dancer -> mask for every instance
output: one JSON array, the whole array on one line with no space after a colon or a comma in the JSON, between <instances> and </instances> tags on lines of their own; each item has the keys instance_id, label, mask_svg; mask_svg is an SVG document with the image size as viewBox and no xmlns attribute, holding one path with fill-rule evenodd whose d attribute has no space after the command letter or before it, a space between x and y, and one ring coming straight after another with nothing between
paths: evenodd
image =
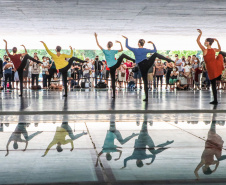
<instances>
[{"instance_id":1,"label":"dancer","mask_svg":"<svg viewBox=\"0 0 226 185\"><path fill-rule=\"evenodd\" d=\"M73 56L73 51L71 46L68 47L71 49L71 54L69 55L65 54L61 54L61 47L59 46L56 47L56 50L57 54L52 53L48 48L46 44L42 41L40 41L44 46L49 55L51 56L56 66L56 70L57 68L62 74L64 87L65 93L63 96L63 97L67 97L67 71L70 69L73 62L74 61L78 61L82 63L86 62L82 60L75 57L71 57ZM64 60L67 58L70 58L69 61Z\"/></svg>"},{"instance_id":2,"label":"dancer","mask_svg":"<svg viewBox=\"0 0 226 185\"><path fill-rule=\"evenodd\" d=\"M79 138L84 135L87 135L87 133L83 131L82 133L75 135L74 135L72 130L70 126L68 124L68 114L64 114L62 122L61 127L57 127L55 135L52 141L48 146L43 156L42 157L46 156L48 152L54 144L58 146L56 148L58 152L62 152L63 150L61 146L61 145L65 145L69 143L71 143L71 147L72 147L70 151L73 151L74 147L73 141ZM64 104L63 111L66 111L68 108L68 103L66 98L64 101ZM69 136L70 138L71 139L66 139L66 136Z\"/></svg>"},{"instance_id":3,"label":"dancer","mask_svg":"<svg viewBox=\"0 0 226 185\"><path fill-rule=\"evenodd\" d=\"M194 172L197 179L199 179L199 177L198 172L201 167L202 169L202 170L205 175L209 175L215 172L217 169L219 165L219 162L226 159L226 155L222 155L222 149L224 141L222 139L216 132L216 122L214 119L211 124L210 130L209 130L206 142L205 143L205 148L203 152L201 157L201 161L196 168ZM211 170L210 165L215 165L215 166L214 170ZM214 156L215 156L217 160L214 160Z\"/></svg>"},{"instance_id":4,"label":"dancer","mask_svg":"<svg viewBox=\"0 0 226 185\"><path fill-rule=\"evenodd\" d=\"M208 74L210 80L212 85L212 94L213 92L214 100L209 104L213 104L218 105L217 96L216 81L219 80L221 80L221 76L222 72L224 69L223 57L226 57L226 53L221 51L221 47L218 40L214 38L207 38L204 43L204 44L206 47L206 48L201 44L200 39L202 35L202 31L199 29L197 29L199 33L197 40L197 43L202 51L203 51L203 55L205 63L206 63L206 67ZM213 48L211 46L215 40L216 41L219 49ZM219 54L216 59L215 57L215 53L218 52L219 52Z\"/></svg>"},{"instance_id":5,"label":"dancer","mask_svg":"<svg viewBox=\"0 0 226 185\"><path fill-rule=\"evenodd\" d=\"M6 146L6 150L7 152L5 156L8 156L9 152L9 145L12 141L14 142L13 147L15 150L18 149L18 142L26 143L25 148L23 151L26 151L28 144L29 141L39 134L43 132L42 131L38 131L28 136L28 133L26 129L27 127L27 123L24 123L25 118L26 116L22 114L19 117L19 122L15 130L11 135ZM20 107L20 111L22 111L28 107L29 105L27 101L27 99L23 99L23 96L20 100L21 102ZM24 139L21 138L22 134L24 137Z\"/></svg>"},{"instance_id":6,"label":"dancer","mask_svg":"<svg viewBox=\"0 0 226 185\"><path fill-rule=\"evenodd\" d=\"M156 146L154 143L152 139L148 133L147 124L148 123L147 118L147 114L144 114L144 119L143 123L138 139L135 140L134 149L132 155L124 159L124 165L121 169L126 168L128 160L136 160L136 163L137 167L141 168L144 165L142 160L153 158L152 159L149 163L146 163L146 165L151 165L154 161L156 157L156 155L162 152L167 149L166 146L171 144L175 141L174 140L170 141L166 141L165 143L160 144ZM151 154L147 154L146 151L148 150ZM159 149L155 149L155 147L156 147ZM145 147L148 146L148 148Z\"/></svg>"},{"instance_id":7,"label":"dancer","mask_svg":"<svg viewBox=\"0 0 226 185\"><path fill-rule=\"evenodd\" d=\"M5 40L3 40L5 43L6 44L5 47L6 52L13 63L14 65L14 67L18 72L20 83L20 95L18 96L22 96L23 94L23 73L25 66L26 68L27 62L28 59L39 64L40 62L42 65L42 62L41 62L37 60L36 60L27 54L27 51L24 45L20 45L24 47L25 51L25 53L21 54L16 54L17 52L17 48L15 47L13 47L12 52L13 50L13 55L10 54L7 48L7 41ZM21 57L24 57L22 61L21 62Z\"/></svg>"},{"instance_id":8,"label":"dancer","mask_svg":"<svg viewBox=\"0 0 226 185\"><path fill-rule=\"evenodd\" d=\"M123 36L126 40L126 47L134 53L136 62L138 65L141 72L142 77L144 82L144 86L145 94L146 98L142 101L148 101L148 71L154 63L156 58L157 58L168 61L169 62L175 62L170 59L163 56L157 53L157 50L154 43L150 41L148 41L148 43L153 44L154 49L152 50L144 48L145 41L144 39L140 39L138 42L138 47L140 48L133 48L128 45L128 38L124 36ZM147 59L147 54L150 53L154 53L151 57Z\"/></svg>"},{"instance_id":9,"label":"dancer","mask_svg":"<svg viewBox=\"0 0 226 185\"><path fill-rule=\"evenodd\" d=\"M111 114L110 123L110 127L108 131L107 132L104 143L102 149L102 150L98 155L95 166L97 167L99 158L103 153L106 153L106 158L109 162L112 158L112 157L110 153L117 152L119 152L119 157L116 159L114 160L116 161L120 159L122 152L122 151L118 149L123 147L117 146L115 144L115 138L122 146L134 137L138 135L140 134L138 134L132 133L131 135L123 139L121 134L119 130L116 129L115 120L115 114ZM115 105L113 101L111 106L114 111L114 109Z\"/></svg>"},{"instance_id":10,"label":"dancer","mask_svg":"<svg viewBox=\"0 0 226 185\"><path fill-rule=\"evenodd\" d=\"M112 46L113 46L113 42L109 41L107 44L107 50L103 49L100 45L97 38L97 34L95 33L96 42L98 46L103 52L105 56L107 63L107 65L110 69L111 81L111 85L113 90L113 94L112 98L115 98L115 73L117 68L119 68L124 58L125 58L134 62L135 62L135 60L128 56L124 54L121 55L118 59L117 61L115 58L115 54L117 54L119 52L123 51L123 48L121 42L117 41L115 42L120 44L121 48L120 50L111 50Z\"/></svg>"}]
</instances>

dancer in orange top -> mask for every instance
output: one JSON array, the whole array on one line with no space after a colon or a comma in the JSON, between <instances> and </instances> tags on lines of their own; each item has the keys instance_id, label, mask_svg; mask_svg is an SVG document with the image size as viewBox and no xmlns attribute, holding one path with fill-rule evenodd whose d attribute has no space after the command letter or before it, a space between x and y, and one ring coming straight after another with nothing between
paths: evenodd
<instances>
[{"instance_id":1,"label":"dancer in orange top","mask_svg":"<svg viewBox=\"0 0 226 185\"><path fill-rule=\"evenodd\" d=\"M221 47L218 40L213 38L208 38L206 39L204 44L206 47L206 48L201 44L200 39L202 35L202 32L199 28L198 31L200 33L197 39L197 42L200 48L203 52L204 61L205 61L208 74L210 80L212 85L212 90L214 98L214 100L209 104L218 104L217 97L216 81L219 80L221 80L221 75L224 68L223 57L226 57L226 53L221 51ZM214 41L216 41L218 46L218 50L217 48L212 48L211 45L212 45ZM219 55L216 57L215 58L215 53L219 51Z\"/></svg>"}]
</instances>

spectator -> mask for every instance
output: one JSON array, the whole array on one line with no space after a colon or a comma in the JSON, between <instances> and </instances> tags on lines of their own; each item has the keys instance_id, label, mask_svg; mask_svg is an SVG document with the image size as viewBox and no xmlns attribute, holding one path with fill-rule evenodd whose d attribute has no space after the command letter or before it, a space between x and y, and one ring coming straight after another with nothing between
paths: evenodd
<instances>
[{"instance_id":1,"label":"spectator","mask_svg":"<svg viewBox=\"0 0 226 185\"><path fill-rule=\"evenodd\" d=\"M183 64L182 59L180 59L178 58L178 54L176 54L175 57L175 64L178 69L178 72L181 73L182 73L183 68Z\"/></svg>"},{"instance_id":2,"label":"spectator","mask_svg":"<svg viewBox=\"0 0 226 185\"><path fill-rule=\"evenodd\" d=\"M193 65L194 69L194 75L193 79L194 79L195 90L197 90L198 87L198 90L201 90L200 86L200 82L202 70L200 62L198 58L195 59L197 60L195 60Z\"/></svg>"},{"instance_id":3,"label":"spectator","mask_svg":"<svg viewBox=\"0 0 226 185\"><path fill-rule=\"evenodd\" d=\"M36 78L36 88L38 85L39 78L40 68L40 64L34 63L36 62L31 61L30 64L32 67L31 68L32 82L32 87L34 87L34 81ZM35 56L34 59L37 60L38 60L38 57Z\"/></svg>"},{"instance_id":4,"label":"spectator","mask_svg":"<svg viewBox=\"0 0 226 185\"><path fill-rule=\"evenodd\" d=\"M1 82L3 75L3 62L1 58L0 59L0 87L3 87L1 86L2 84L2 80Z\"/></svg>"},{"instance_id":5,"label":"spectator","mask_svg":"<svg viewBox=\"0 0 226 185\"><path fill-rule=\"evenodd\" d=\"M123 64L125 63L122 63L119 68L118 72L118 76L119 88L121 89L123 85L125 88L126 78L126 67L127 69L126 65Z\"/></svg>"},{"instance_id":6,"label":"spectator","mask_svg":"<svg viewBox=\"0 0 226 185\"><path fill-rule=\"evenodd\" d=\"M173 68L174 66L172 62L168 63L170 62L166 62L166 88L165 89L167 90L169 83L170 85L169 80L171 76L171 72L172 74Z\"/></svg>"},{"instance_id":7,"label":"spectator","mask_svg":"<svg viewBox=\"0 0 226 185\"><path fill-rule=\"evenodd\" d=\"M187 90L188 88L187 77L185 76L183 70L180 74L179 72L179 76L177 84L177 89L180 90Z\"/></svg>"},{"instance_id":8,"label":"spectator","mask_svg":"<svg viewBox=\"0 0 226 185\"><path fill-rule=\"evenodd\" d=\"M148 86L150 92L152 89L153 82L154 78L155 70L155 65L154 63L150 69L149 68L148 75Z\"/></svg>"},{"instance_id":9,"label":"spectator","mask_svg":"<svg viewBox=\"0 0 226 185\"><path fill-rule=\"evenodd\" d=\"M99 62L99 56L96 56L95 61L94 59L95 73L95 88L97 85L97 79L99 76L101 82L102 76L102 68L103 64L100 60Z\"/></svg>"},{"instance_id":10,"label":"spectator","mask_svg":"<svg viewBox=\"0 0 226 185\"><path fill-rule=\"evenodd\" d=\"M42 70L43 84L43 89L47 89L47 80L49 79L49 70L50 66L49 68L49 62L47 62L47 60L45 56L43 56L42 59L43 61L42 66ZM49 82L48 82L49 85L51 83Z\"/></svg>"},{"instance_id":11,"label":"spectator","mask_svg":"<svg viewBox=\"0 0 226 185\"><path fill-rule=\"evenodd\" d=\"M183 77L184 76L185 76L187 80L187 83L188 89L191 84L192 86L192 65L191 67L190 62L186 61L183 69L184 69Z\"/></svg>"},{"instance_id":12,"label":"spectator","mask_svg":"<svg viewBox=\"0 0 226 185\"><path fill-rule=\"evenodd\" d=\"M92 65L89 60L89 58L86 58L85 61L86 61L82 67L83 69L83 77L87 80L88 79L90 83L90 70L91 72Z\"/></svg>"},{"instance_id":13,"label":"spectator","mask_svg":"<svg viewBox=\"0 0 226 185\"><path fill-rule=\"evenodd\" d=\"M171 72L169 82L170 86L170 90L174 90L175 86L176 82L177 84L178 78L178 74L179 76L178 69L176 66L174 69L173 67L173 70Z\"/></svg>"},{"instance_id":14,"label":"spectator","mask_svg":"<svg viewBox=\"0 0 226 185\"><path fill-rule=\"evenodd\" d=\"M4 83L5 90L7 90L7 81L9 81L9 89L12 89L11 85L12 71L13 63L10 62L8 57L7 59L6 57L6 61L3 63L4 77L5 81L4 79L5 82Z\"/></svg>"},{"instance_id":15,"label":"spectator","mask_svg":"<svg viewBox=\"0 0 226 185\"><path fill-rule=\"evenodd\" d=\"M141 73L139 68L137 64L136 64L133 69L134 77L135 81L135 85L136 84L134 89L138 89L137 88L138 81L139 79L140 89L142 89L141 82Z\"/></svg>"},{"instance_id":16,"label":"spectator","mask_svg":"<svg viewBox=\"0 0 226 185\"><path fill-rule=\"evenodd\" d=\"M162 81L164 73L164 64L162 64L161 59L158 59L156 65L155 64L156 71L157 85L157 89L158 87L159 80L160 80L161 90L162 88Z\"/></svg>"},{"instance_id":17,"label":"spectator","mask_svg":"<svg viewBox=\"0 0 226 185\"><path fill-rule=\"evenodd\" d=\"M128 80L130 72L132 72L132 70L135 65L136 64L132 62L129 60L125 60L127 61L123 64L126 66L126 83Z\"/></svg>"}]
</instances>

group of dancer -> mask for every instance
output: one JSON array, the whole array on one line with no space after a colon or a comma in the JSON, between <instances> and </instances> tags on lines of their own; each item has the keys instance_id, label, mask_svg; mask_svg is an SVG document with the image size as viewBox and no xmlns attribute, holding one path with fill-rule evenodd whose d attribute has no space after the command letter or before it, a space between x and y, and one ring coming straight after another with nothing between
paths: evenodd
<instances>
[{"instance_id":1,"label":"group of dancer","mask_svg":"<svg viewBox=\"0 0 226 185\"><path fill-rule=\"evenodd\" d=\"M150 41L146 42L153 45L153 50L144 48L145 40L141 38L138 42L138 48L133 48L128 45L128 37L123 36L126 40L126 47L135 54L135 59L134 59L124 54L122 54L116 61L115 56L118 52L122 52L123 48L121 42L117 41L115 42L120 44L121 48L120 50L112 50L113 42L109 41L107 44L107 49L105 49L100 45L98 41L97 34L95 33L96 42L98 47L102 50L105 56L107 64L110 69L111 80L111 84L113 92L112 98L115 98L115 74L116 70L122 63L123 59L127 59L137 64L141 72L141 75L144 83L145 99L142 101L148 101L148 71L152 66L157 58L170 62L175 62L169 58L163 56L158 53L156 47L154 43ZM221 48L218 40L211 38L207 38L204 43L205 47L201 44L200 39L202 35L202 31L198 28L199 35L197 39L197 42L200 48L203 52L203 54L210 81L211 81L214 100L209 103L214 104L218 104L217 95L216 85L216 81L221 78L221 75L224 68L223 61L223 57L226 57L226 53L221 51ZM59 46L56 47L56 54L52 53L48 48L46 44L42 40L41 42L50 56L51 56L55 63L57 68L61 73L63 77L63 82L65 94L62 96L67 97L67 72L71 67L73 61L77 61L82 63L86 62L78 58L73 57L73 51L70 45L71 53L70 55L65 54L61 54L61 47ZM12 55L8 52L7 47L7 41L3 40L6 44L6 51L8 55L12 61L15 67L18 72L20 81L20 97L23 93L23 71L26 65L27 59L31 60L37 63L41 63L41 62L29 56L26 49L24 45L25 53L21 54L17 54L17 48L15 47L12 49L13 53ZM218 45L218 49L211 48L211 46L215 40ZM219 52L218 58L215 58L215 52ZM147 57L148 52L152 54L148 59ZM21 62L21 57L24 59ZM65 59L69 59L68 61Z\"/></svg>"}]
</instances>

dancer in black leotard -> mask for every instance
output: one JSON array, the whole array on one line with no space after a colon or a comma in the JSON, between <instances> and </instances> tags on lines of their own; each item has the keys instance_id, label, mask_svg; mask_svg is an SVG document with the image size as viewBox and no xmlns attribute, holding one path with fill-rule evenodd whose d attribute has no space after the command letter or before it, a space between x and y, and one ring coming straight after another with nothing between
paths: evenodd
<instances>
[{"instance_id":1,"label":"dancer in black leotard","mask_svg":"<svg viewBox=\"0 0 226 185\"><path fill-rule=\"evenodd\" d=\"M136 59L136 63L137 63L140 69L142 77L144 82L144 86L145 94L146 98L142 101L148 101L148 83L147 74L149 69L154 63L156 58L157 58L168 61L169 62L175 62L170 59L163 56L157 53L157 50L155 46L153 42L149 41L148 43L149 43L153 44L154 49L152 50L144 48L143 47L145 43L146 42L142 39L139 40L138 45L139 48L133 48L128 45L128 38L124 36L123 36L126 40L126 47L134 53ZM154 53L151 57L147 59L147 54L150 53Z\"/></svg>"},{"instance_id":2,"label":"dancer in black leotard","mask_svg":"<svg viewBox=\"0 0 226 185\"><path fill-rule=\"evenodd\" d=\"M128 56L124 54L121 55L118 59L119 60L115 60L115 54L117 54L119 52L123 51L123 48L121 42L117 41L115 42L118 43L121 45L121 49L119 50L111 50L113 43L110 41L108 42L107 47L108 49L106 50L101 47L99 43L97 38L97 34L95 33L96 42L98 46L103 52L105 56L107 63L107 64L110 69L111 80L113 92L113 94L112 98L115 98L115 72L118 67L120 67L121 64L124 58L125 58L134 62L135 62L135 60Z\"/></svg>"},{"instance_id":3,"label":"dancer in black leotard","mask_svg":"<svg viewBox=\"0 0 226 185\"><path fill-rule=\"evenodd\" d=\"M18 72L20 83L20 95L18 96L22 96L23 94L23 72L25 67L27 63L27 61L28 59L39 64L39 63L43 63L39 61L34 59L35 58L30 57L27 53L27 51L24 45L20 45L24 47L25 51L25 53L21 54L16 54L17 52L17 48L15 47L13 47L12 52L13 50L13 55L10 54L7 48L7 42L8 41L4 40L5 44L6 42L5 49L9 57L13 63L14 65L14 67ZM22 61L21 62L21 57L24 57Z\"/></svg>"}]
</instances>

